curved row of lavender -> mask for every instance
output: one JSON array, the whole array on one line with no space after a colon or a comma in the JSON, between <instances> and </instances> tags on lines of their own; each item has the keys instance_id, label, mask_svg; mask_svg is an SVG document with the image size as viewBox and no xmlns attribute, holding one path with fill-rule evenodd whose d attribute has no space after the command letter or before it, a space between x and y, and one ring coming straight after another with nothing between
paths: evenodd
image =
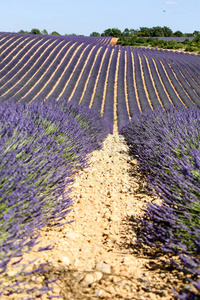
<instances>
[{"instance_id":1,"label":"curved row of lavender","mask_svg":"<svg viewBox=\"0 0 200 300\"><path fill-rule=\"evenodd\" d=\"M116 112L118 129L120 133L126 124L136 115L139 119L136 128L139 132L141 121L149 125L149 131L155 123L150 113L155 110L154 118L157 114L157 109L161 109L160 119L169 106L177 107L181 106L187 108L197 110L200 106L200 56L163 50L115 46L93 40L86 40L69 37L41 36L22 34L0 33L0 94L2 101L19 103L23 104L36 102L45 99L45 103L51 105L52 98L58 100L56 104L57 108L65 113L65 106L67 101L80 104L76 109L76 113L89 107L101 114L109 127L109 131L113 133L113 122ZM189 269L196 270L194 259L190 261L186 257L180 255L184 265ZM158 235L161 240L176 233L176 218L170 221L174 224L170 232L167 228L164 237ZM177 242L180 247L186 247L185 253L190 252L189 243L184 246ZM84 119L80 120L83 127L87 122L87 110ZM188 234L186 223L180 234ZM157 217L157 208L153 212L152 219ZM173 219L174 213L173 204L170 212ZM170 173L168 181L175 179ZM192 231L192 234L199 234L198 230ZM162 179L169 174L160 174ZM129 139L136 140L137 134ZM149 148L148 154L155 153ZM180 175L171 170L179 179ZM170 245L170 251L173 247L173 241ZM185 190L190 181L186 182ZM177 241L182 236L178 234ZM87 129L92 128L90 123ZM174 248L177 251L181 249ZM90 135L89 131L86 136Z\"/></svg>"},{"instance_id":2,"label":"curved row of lavender","mask_svg":"<svg viewBox=\"0 0 200 300\"><path fill-rule=\"evenodd\" d=\"M113 129L113 121L117 114L117 122L119 131L134 115L143 113L158 108L166 109L170 105L176 106L183 105L187 107L200 107L200 55L147 48L125 47L110 45L108 39L104 42L93 37L48 36L13 33L0 33L0 96L5 101L26 103L42 99L54 98L58 100L66 99L91 108L101 113L110 125L110 133Z\"/></svg>"},{"instance_id":3,"label":"curved row of lavender","mask_svg":"<svg viewBox=\"0 0 200 300\"><path fill-rule=\"evenodd\" d=\"M179 263L175 263L171 258L171 263L183 271L185 275L191 274L190 279L197 289L196 296L194 292L185 291L179 295L179 299L198 299L200 291L200 282L195 282L200 274L200 170L200 110L192 108L187 109L182 107L178 108L171 107L164 112L160 109L133 118L129 125L125 126L121 132L125 137L130 147L131 153L137 156L141 170L142 170L150 186L163 200L162 205L154 204L150 204L146 207L144 216L137 220L138 224L138 241L153 247L156 247L168 253L170 258L174 254L179 256Z\"/></svg>"},{"instance_id":4,"label":"curved row of lavender","mask_svg":"<svg viewBox=\"0 0 200 300\"><path fill-rule=\"evenodd\" d=\"M98 37L92 36L79 36L61 35L38 35L36 36L42 39L56 39L68 41L84 42L88 43L105 44L105 45L110 43L112 38L113 37L97 36ZM11 36L16 35L14 36L19 36L23 38L30 37L34 38L35 36L36 35L25 33L16 33L0 32L0 35L2 38L9 35Z\"/></svg>"},{"instance_id":5,"label":"curved row of lavender","mask_svg":"<svg viewBox=\"0 0 200 300\"><path fill-rule=\"evenodd\" d=\"M46 102L36 102L26 105L0 102L0 151L1 155L0 164L0 265L0 281L9 282L9 275L10 263L19 265L21 259L24 252L30 251L37 242L38 235L36 232L45 225L53 226L62 224L62 220L69 211L72 200L70 196L70 190L74 175L78 170L87 167L88 154L95 149L99 149L108 133L108 128L99 114L85 107L69 104L63 100L61 105L54 100ZM7 295L11 294L14 290L18 290L18 286L9 288L4 284L0 291L0 295L6 290ZM37 250L41 251L49 247Z\"/></svg>"}]
</instances>

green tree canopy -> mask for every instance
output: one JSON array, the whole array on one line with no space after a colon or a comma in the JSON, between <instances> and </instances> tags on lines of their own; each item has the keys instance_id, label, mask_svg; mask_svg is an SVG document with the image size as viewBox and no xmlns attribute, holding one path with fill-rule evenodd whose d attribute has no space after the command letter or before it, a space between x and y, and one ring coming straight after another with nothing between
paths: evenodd
<instances>
[{"instance_id":1,"label":"green tree canopy","mask_svg":"<svg viewBox=\"0 0 200 300\"><path fill-rule=\"evenodd\" d=\"M30 33L27 31L21 30L17 33Z\"/></svg>"},{"instance_id":2,"label":"green tree canopy","mask_svg":"<svg viewBox=\"0 0 200 300\"><path fill-rule=\"evenodd\" d=\"M40 32L44 35L48 35L48 33L46 29L44 29Z\"/></svg>"},{"instance_id":3,"label":"green tree canopy","mask_svg":"<svg viewBox=\"0 0 200 300\"><path fill-rule=\"evenodd\" d=\"M73 33L69 34L65 34L65 36L77 36L77 34Z\"/></svg>"},{"instance_id":4,"label":"green tree canopy","mask_svg":"<svg viewBox=\"0 0 200 300\"><path fill-rule=\"evenodd\" d=\"M145 37L150 36L151 36L151 28L145 27L140 27L139 29L138 36L147 36Z\"/></svg>"},{"instance_id":5,"label":"green tree canopy","mask_svg":"<svg viewBox=\"0 0 200 300\"><path fill-rule=\"evenodd\" d=\"M162 27L158 26L154 27L152 27L150 31L150 36L155 37L163 37L164 36L164 32Z\"/></svg>"},{"instance_id":6,"label":"green tree canopy","mask_svg":"<svg viewBox=\"0 0 200 300\"><path fill-rule=\"evenodd\" d=\"M193 42L198 43L200 43L200 32L197 34L196 35L194 39Z\"/></svg>"},{"instance_id":7,"label":"green tree canopy","mask_svg":"<svg viewBox=\"0 0 200 300\"><path fill-rule=\"evenodd\" d=\"M138 34L138 30L132 29L130 29L129 32L131 36L136 35Z\"/></svg>"},{"instance_id":8,"label":"green tree canopy","mask_svg":"<svg viewBox=\"0 0 200 300\"><path fill-rule=\"evenodd\" d=\"M53 35L60 35L58 32L54 31L50 34Z\"/></svg>"},{"instance_id":9,"label":"green tree canopy","mask_svg":"<svg viewBox=\"0 0 200 300\"><path fill-rule=\"evenodd\" d=\"M126 27L122 33L122 35L126 37L130 36L130 30L127 28Z\"/></svg>"},{"instance_id":10,"label":"green tree canopy","mask_svg":"<svg viewBox=\"0 0 200 300\"><path fill-rule=\"evenodd\" d=\"M92 36L100 36L100 33L96 32L93 32L89 35Z\"/></svg>"},{"instance_id":11,"label":"green tree canopy","mask_svg":"<svg viewBox=\"0 0 200 300\"><path fill-rule=\"evenodd\" d=\"M113 29L110 28L108 29L106 29L102 34L102 36L106 36L119 37L123 34L122 33L118 28L111 28Z\"/></svg>"},{"instance_id":12,"label":"green tree canopy","mask_svg":"<svg viewBox=\"0 0 200 300\"><path fill-rule=\"evenodd\" d=\"M195 30L193 33L193 35L200 35L200 31Z\"/></svg>"},{"instance_id":13,"label":"green tree canopy","mask_svg":"<svg viewBox=\"0 0 200 300\"><path fill-rule=\"evenodd\" d=\"M34 28L29 32L32 34L42 34L39 29Z\"/></svg>"},{"instance_id":14,"label":"green tree canopy","mask_svg":"<svg viewBox=\"0 0 200 300\"><path fill-rule=\"evenodd\" d=\"M178 37L182 37L183 35L183 33L179 30L177 31L175 31L173 35L173 36Z\"/></svg>"},{"instance_id":15,"label":"green tree canopy","mask_svg":"<svg viewBox=\"0 0 200 300\"><path fill-rule=\"evenodd\" d=\"M161 29L163 29L164 36L167 37L172 37L173 36L173 32L169 27L165 26Z\"/></svg>"}]
</instances>

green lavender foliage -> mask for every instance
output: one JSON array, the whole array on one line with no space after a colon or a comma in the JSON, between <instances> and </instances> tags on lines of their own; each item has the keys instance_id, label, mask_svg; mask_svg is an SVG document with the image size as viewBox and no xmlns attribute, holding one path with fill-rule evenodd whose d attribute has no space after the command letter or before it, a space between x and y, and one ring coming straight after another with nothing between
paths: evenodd
<instances>
[{"instance_id":1,"label":"green lavender foliage","mask_svg":"<svg viewBox=\"0 0 200 300\"><path fill-rule=\"evenodd\" d=\"M5 278L5 276L8 264L13 258L22 257L23 253L31 250L33 246L37 244L38 237L36 231L45 225L61 225L63 219L69 211L72 201L70 194L72 184L75 173L88 165L88 154L94 149L99 148L106 135L106 125L99 119L103 131L104 129L104 137L101 136L101 130L93 133L96 138L96 143L90 137L88 128L81 127L79 123L76 119L76 114L71 114L68 110L63 111L54 104L37 102L25 105L10 103L11 104L0 102L0 151L1 155L0 164L0 270L1 278ZM0 292L1 295L6 288L5 285ZM88 118L90 117L90 110L87 110Z\"/></svg>"},{"instance_id":2,"label":"green lavender foliage","mask_svg":"<svg viewBox=\"0 0 200 300\"><path fill-rule=\"evenodd\" d=\"M133 118L130 124L123 128L122 131L130 147L130 151L138 158L140 168L144 172L146 179L156 194L163 199L162 205L150 204L146 207L144 216L137 220L139 228L138 241L161 249L170 253L178 254L180 259L179 267L185 271L193 274L200 275L200 110L196 108L187 109L182 107L172 108L165 110L156 110Z\"/></svg>"}]
</instances>

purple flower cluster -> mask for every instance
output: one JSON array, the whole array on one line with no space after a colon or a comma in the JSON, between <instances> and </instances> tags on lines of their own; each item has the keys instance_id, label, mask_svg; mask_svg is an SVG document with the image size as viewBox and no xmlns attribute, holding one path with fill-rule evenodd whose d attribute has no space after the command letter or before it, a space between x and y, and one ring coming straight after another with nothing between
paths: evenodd
<instances>
[{"instance_id":1,"label":"purple flower cluster","mask_svg":"<svg viewBox=\"0 0 200 300\"><path fill-rule=\"evenodd\" d=\"M122 133L125 137L130 147L131 152L137 156L141 170L143 171L149 184L153 189L163 200L163 205L152 204L148 205L142 218L138 220L139 230L138 241L142 242L154 247L158 247L164 251L177 254L180 260L179 266L185 273L192 273L194 277L200 275L200 211L200 151L199 147L200 137L200 109L171 108L171 107L165 111L161 110L156 110L133 118L130 124L122 129Z\"/></svg>"},{"instance_id":2,"label":"purple flower cluster","mask_svg":"<svg viewBox=\"0 0 200 300\"><path fill-rule=\"evenodd\" d=\"M1 102L0 109L0 151L1 155L0 164L0 275L4 276L9 263L14 258L21 258L24 252L30 251L37 242L38 236L35 231L46 225L52 226L61 225L61 221L69 211L72 200L70 196L70 189L75 172L87 166L88 155L91 151L100 147L108 132L108 129L99 115L90 111L90 109L73 104L64 106L64 100L62 105L52 101L47 103L36 101L33 103L26 105L11 103L10 104ZM0 295L3 292L4 288L0 291Z\"/></svg>"},{"instance_id":3,"label":"purple flower cluster","mask_svg":"<svg viewBox=\"0 0 200 300\"><path fill-rule=\"evenodd\" d=\"M62 99L58 101L52 98L45 101L46 104L50 104L54 107L58 107L62 112L66 113L77 121L83 132L83 136L90 140L89 141L88 145L87 143L87 148L84 152L91 152L94 150L100 149L102 146L102 144L105 139L109 133L110 132L108 126L107 122L101 117L100 113L94 110L89 108L83 104L77 105L77 104L73 102L69 102L65 99Z\"/></svg>"}]
</instances>

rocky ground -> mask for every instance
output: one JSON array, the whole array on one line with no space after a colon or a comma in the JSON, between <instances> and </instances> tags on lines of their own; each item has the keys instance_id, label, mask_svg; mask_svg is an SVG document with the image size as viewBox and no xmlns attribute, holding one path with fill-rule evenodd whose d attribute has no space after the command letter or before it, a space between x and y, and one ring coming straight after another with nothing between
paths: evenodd
<instances>
[{"instance_id":1,"label":"rocky ground","mask_svg":"<svg viewBox=\"0 0 200 300\"><path fill-rule=\"evenodd\" d=\"M129 155L127 146L122 135L109 135L105 141L102 149L91 153L90 166L77 174L75 183L72 192L74 200L72 211L66 216L66 221L73 220L75 222L58 227L51 228L47 227L41 231L41 242L39 246L52 244L53 250L40 252L40 256L36 249L24 256L24 262L38 258L34 265L45 262L49 262L48 272L40 275L31 275L30 287L34 284L39 285L44 284L45 279L52 279L59 278L53 285L53 291L41 296L42 300L48 299L48 296L59 295L61 299L133 299L137 300L158 299L174 299L172 288L180 288L185 284L190 289L192 288L184 278L183 273L165 266L166 256L144 246L140 246L135 242L137 227L134 218L143 215L143 209L148 202L162 202L146 190L147 186L138 169L137 160ZM15 296L3 296L2 299L24 299L22 294ZM30 296L37 297L30 293Z\"/></svg>"}]
</instances>

